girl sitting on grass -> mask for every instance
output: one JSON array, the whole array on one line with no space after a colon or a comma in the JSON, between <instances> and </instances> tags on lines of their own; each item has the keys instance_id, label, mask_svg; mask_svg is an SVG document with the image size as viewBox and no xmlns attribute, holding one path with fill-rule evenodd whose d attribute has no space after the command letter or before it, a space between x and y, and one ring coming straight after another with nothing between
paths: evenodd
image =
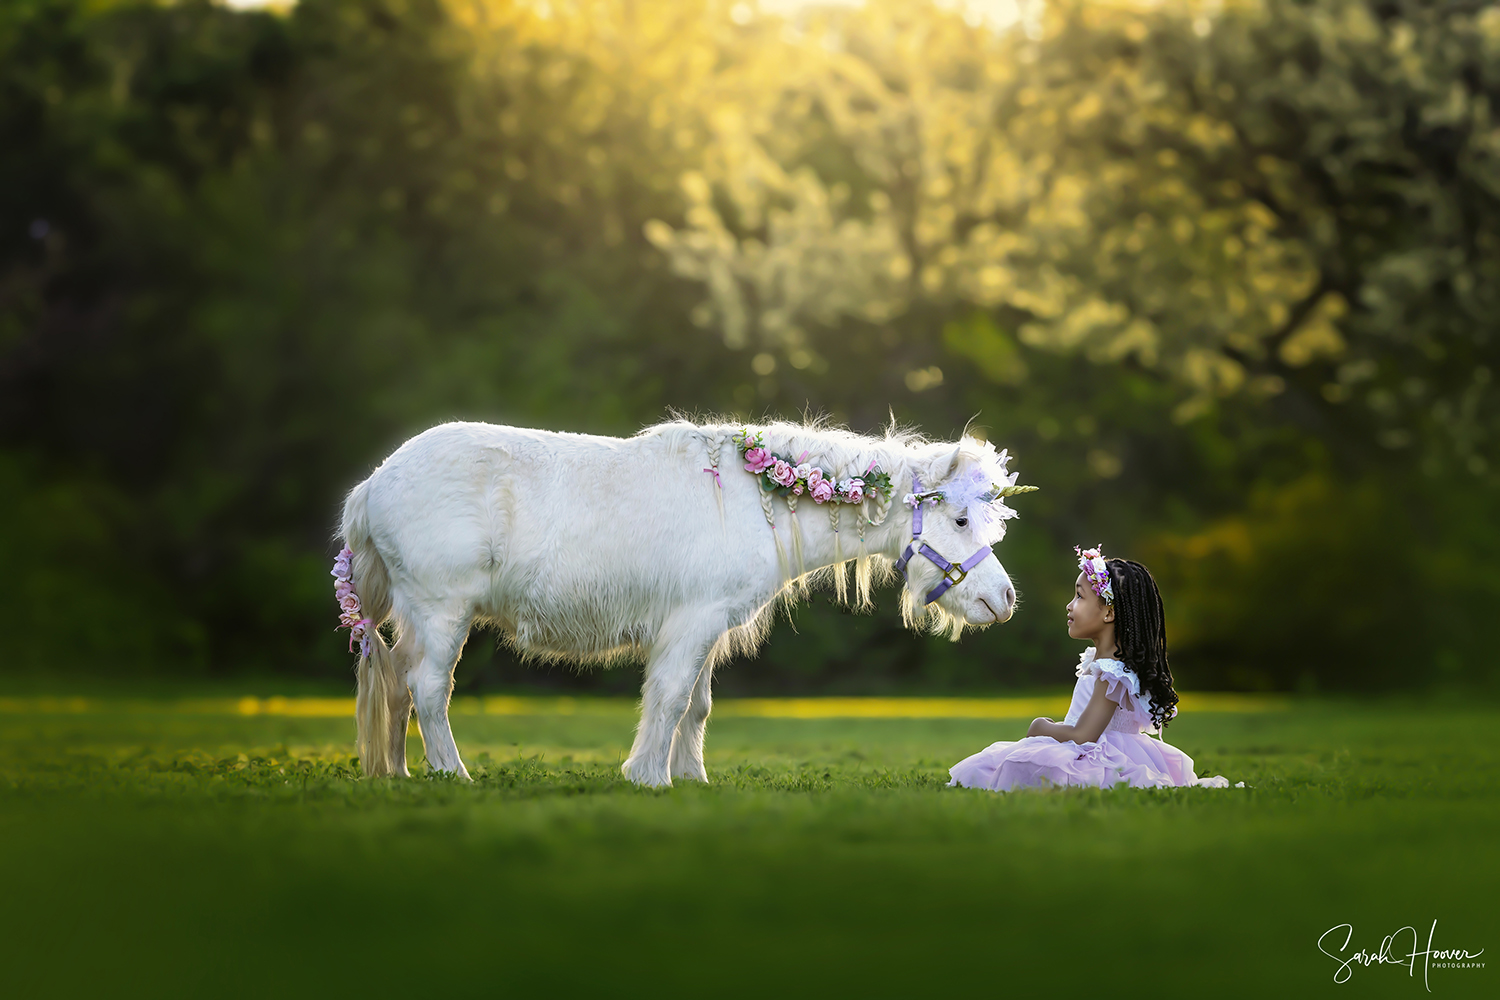
<instances>
[{"instance_id":1,"label":"girl sitting on grass","mask_svg":"<svg viewBox=\"0 0 1500 1000\"><path fill-rule=\"evenodd\" d=\"M1197 778L1192 759L1180 750L1147 734L1161 732L1176 712L1177 699L1167 658L1162 601L1153 579L1142 564L1121 558L1105 560L1098 548L1085 551L1075 548L1081 561L1073 600L1067 606L1069 636L1094 643L1081 656L1070 709L1062 723L1041 717L1032 722L1025 739L1014 742L998 742L952 766L950 785L1004 791L1020 787L1059 785L1106 787L1123 781L1134 787L1186 786L1229 787L1224 776Z\"/></svg>"}]
</instances>

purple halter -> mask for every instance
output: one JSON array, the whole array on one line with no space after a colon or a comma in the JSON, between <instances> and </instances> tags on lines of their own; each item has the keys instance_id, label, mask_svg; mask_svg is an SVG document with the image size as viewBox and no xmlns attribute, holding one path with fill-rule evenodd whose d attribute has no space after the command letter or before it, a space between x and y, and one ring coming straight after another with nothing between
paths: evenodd
<instances>
[{"instance_id":1,"label":"purple halter","mask_svg":"<svg viewBox=\"0 0 1500 1000\"><path fill-rule=\"evenodd\" d=\"M927 594L925 603L930 604L937 600L951 588L964 580L968 572L993 553L989 546L982 547L961 564L950 562L924 542L919 542L923 524L922 502L920 498L914 507L912 538L895 567L905 578L908 562L918 553L926 557L944 573L944 579ZM913 493L921 494L920 480L913 476Z\"/></svg>"}]
</instances>

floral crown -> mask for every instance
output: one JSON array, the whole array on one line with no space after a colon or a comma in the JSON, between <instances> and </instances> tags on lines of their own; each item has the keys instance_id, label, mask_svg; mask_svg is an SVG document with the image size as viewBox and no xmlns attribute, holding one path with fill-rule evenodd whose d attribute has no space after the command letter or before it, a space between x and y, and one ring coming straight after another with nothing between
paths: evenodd
<instances>
[{"instance_id":1,"label":"floral crown","mask_svg":"<svg viewBox=\"0 0 1500 1000\"><path fill-rule=\"evenodd\" d=\"M1101 545L1085 550L1075 545L1075 552L1079 557L1079 566L1095 593L1111 606L1114 602L1114 595L1111 578L1103 554Z\"/></svg>"},{"instance_id":2,"label":"floral crown","mask_svg":"<svg viewBox=\"0 0 1500 1000\"><path fill-rule=\"evenodd\" d=\"M912 506L934 499L941 500L966 513L981 544L992 545L1004 538L1007 521L1020 515L1002 501L1007 497L1037 490L1035 486L1016 485L1020 474L1006 469L1010 457L1007 450L996 451L993 444L987 441L982 443L979 460L938 489L908 494L903 501Z\"/></svg>"}]
</instances>

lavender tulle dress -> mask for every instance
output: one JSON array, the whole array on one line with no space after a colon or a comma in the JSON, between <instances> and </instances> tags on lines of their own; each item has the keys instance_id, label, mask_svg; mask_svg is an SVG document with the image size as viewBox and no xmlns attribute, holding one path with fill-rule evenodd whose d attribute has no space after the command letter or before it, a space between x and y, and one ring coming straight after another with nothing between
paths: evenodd
<instances>
[{"instance_id":1,"label":"lavender tulle dress","mask_svg":"<svg viewBox=\"0 0 1500 1000\"><path fill-rule=\"evenodd\" d=\"M1049 736L1028 737L1015 742L998 742L952 766L950 785L999 791L1051 785L1107 787L1124 781L1134 787L1160 787L1177 786L1230 787L1225 776L1196 777L1192 759L1182 751L1146 734L1155 730L1150 717L1151 698L1141 688L1137 674L1118 659L1095 659L1096 648L1091 646L1082 655L1077 671L1078 679L1064 724L1075 725L1092 697L1096 676L1106 681L1108 698L1119 706L1096 742L1061 742Z\"/></svg>"}]
</instances>

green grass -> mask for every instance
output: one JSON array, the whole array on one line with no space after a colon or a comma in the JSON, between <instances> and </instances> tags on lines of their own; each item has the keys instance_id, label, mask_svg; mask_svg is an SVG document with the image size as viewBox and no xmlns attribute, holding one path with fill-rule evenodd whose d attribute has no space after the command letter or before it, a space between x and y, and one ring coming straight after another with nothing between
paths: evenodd
<instances>
[{"instance_id":1,"label":"green grass","mask_svg":"<svg viewBox=\"0 0 1500 1000\"><path fill-rule=\"evenodd\" d=\"M342 720L188 715L176 711L0 715L0 953L8 995L295 996L718 995L941 996L1075 995L1103 988L1127 996L1319 995L1412 996L1426 991L1401 967L1358 968L1342 987L1314 941L1333 924L1354 923L1354 947L1377 949L1385 933L1438 919L1437 946L1493 949L1500 941L1493 903L1500 888L1500 709L1312 700L1278 713L1185 715L1168 737L1195 758L1198 774L1222 774L1253 789L1060 790L999 794L945 788L947 766L994 740L1021 737L1024 721L715 719L709 733L711 783L647 792L620 780L617 766L631 739L630 709L576 716L461 717L454 724L475 784L424 776L405 781L356 781L350 760L351 724ZM1431 971L1433 995L1496 995L1497 969Z\"/></svg>"}]
</instances>

